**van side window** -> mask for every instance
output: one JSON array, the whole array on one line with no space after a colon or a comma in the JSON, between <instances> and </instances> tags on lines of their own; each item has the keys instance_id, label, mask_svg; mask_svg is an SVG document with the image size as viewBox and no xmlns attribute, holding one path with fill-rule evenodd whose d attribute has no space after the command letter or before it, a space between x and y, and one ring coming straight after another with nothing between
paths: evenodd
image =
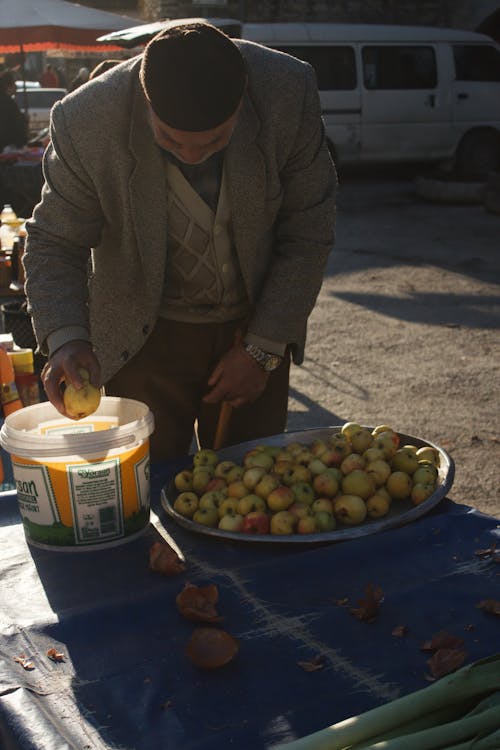
<instances>
[{"instance_id":1,"label":"van side window","mask_svg":"<svg viewBox=\"0 0 500 750\"><path fill-rule=\"evenodd\" d=\"M309 63L315 69L319 90L351 90L356 88L356 73L354 51L351 46L318 46L280 46L275 48Z\"/></svg>"},{"instance_id":2,"label":"van side window","mask_svg":"<svg viewBox=\"0 0 500 750\"><path fill-rule=\"evenodd\" d=\"M367 89L424 89L435 88L437 84L437 76L435 54L433 48L428 46L394 45L386 46L379 45L375 46L364 46L362 51L364 84Z\"/></svg>"},{"instance_id":3,"label":"van side window","mask_svg":"<svg viewBox=\"0 0 500 750\"><path fill-rule=\"evenodd\" d=\"M500 51L491 45L470 45L453 45L453 49L456 73L456 80L461 81L465 81L500 82Z\"/></svg>"}]
</instances>

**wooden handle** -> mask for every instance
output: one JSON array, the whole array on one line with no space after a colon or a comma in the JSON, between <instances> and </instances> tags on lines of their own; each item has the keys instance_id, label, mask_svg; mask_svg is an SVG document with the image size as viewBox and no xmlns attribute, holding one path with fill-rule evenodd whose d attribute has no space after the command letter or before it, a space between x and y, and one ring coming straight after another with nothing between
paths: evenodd
<instances>
[{"instance_id":1,"label":"wooden handle","mask_svg":"<svg viewBox=\"0 0 500 750\"><path fill-rule=\"evenodd\" d=\"M224 445L227 435L231 417L232 407L230 403L223 401L221 406L214 439L213 449L216 450L220 449Z\"/></svg>"}]
</instances>

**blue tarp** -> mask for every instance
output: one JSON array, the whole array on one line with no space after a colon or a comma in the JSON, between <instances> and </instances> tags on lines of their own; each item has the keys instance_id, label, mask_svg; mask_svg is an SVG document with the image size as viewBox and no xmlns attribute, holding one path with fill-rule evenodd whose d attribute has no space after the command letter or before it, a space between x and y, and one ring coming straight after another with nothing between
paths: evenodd
<instances>
[{"instance_id":1,"label":"blue tarp","mask_svg":"<svg viewBox=\"0 0 500 750\"><path fill-rule=\"evenodd\" d=\"M26 545L14 495L0 498L0 746L6 750L120 749L147 750L264 750L429 685L428 653L421 650L422 643L442 629L464 639L467 663L500 651L499 618L476 608L481 599L500 599L500 569L493 556L476 554L500 541L499 521L446 498L425 517L403 527L339 543L309 546L238 543L196 534L178 526L160 507L160 492L177 467L154 466L152 472L152 523L142 535L126 543L92 552L47 551ZM184 647L197 625L182 618L174 601L186 582L218 585L221 626L237 638L241 647L235 661L213 672L198 670L185 656ZM168 532L187 559L185 572L170 579L149 571L149 547ZM374 624L354 619L349 610L363 597L367 584L381 587L385 596ZM36 666L27 672L13 658L23 652ZM45 654L52 647L65 654L65 661L54 664ZM318 659L323 668L308 673L298 663ZM392 631L403 624L407 633L399 638Z\"/></svg>"}]
</instances>

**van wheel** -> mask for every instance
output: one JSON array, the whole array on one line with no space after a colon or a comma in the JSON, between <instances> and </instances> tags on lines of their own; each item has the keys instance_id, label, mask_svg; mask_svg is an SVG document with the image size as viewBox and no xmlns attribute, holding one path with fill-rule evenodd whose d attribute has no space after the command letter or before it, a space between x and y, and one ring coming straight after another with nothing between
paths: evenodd
<instances>
[{"instance_id":1,"label":"van wheel","mask_svg":"<svg viewBox=\"0 0 500 750\"><path fill-rule=\"evenodd\" d=\"M484 179L491 172L497 171L500 167L500 136L496 131L490 130L476 130L465 135L457 148L455 164L455 171L458 177L469 179Z\"/></svg>"}]
</instances>

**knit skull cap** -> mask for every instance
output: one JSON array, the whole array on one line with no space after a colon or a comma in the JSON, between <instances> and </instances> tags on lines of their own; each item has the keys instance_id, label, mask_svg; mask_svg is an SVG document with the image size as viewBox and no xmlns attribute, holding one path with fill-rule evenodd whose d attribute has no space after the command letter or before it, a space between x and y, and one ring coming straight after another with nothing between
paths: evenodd
<instances>
[{"instance_id":1,"label":"knit skull cap","mask_svg":"<svg viewBox=\"0 0 500 750\"><path fill-rule=\"evenodd\" d=\"M146 45L141 64L140 80L148 102L161 121L175 129L196 132L210 130L222 124L236 111L244 91L246 82L246 72L244 60L236 44L224 33L208 23L173 21Z\"/></svg>"}]
</instances>

